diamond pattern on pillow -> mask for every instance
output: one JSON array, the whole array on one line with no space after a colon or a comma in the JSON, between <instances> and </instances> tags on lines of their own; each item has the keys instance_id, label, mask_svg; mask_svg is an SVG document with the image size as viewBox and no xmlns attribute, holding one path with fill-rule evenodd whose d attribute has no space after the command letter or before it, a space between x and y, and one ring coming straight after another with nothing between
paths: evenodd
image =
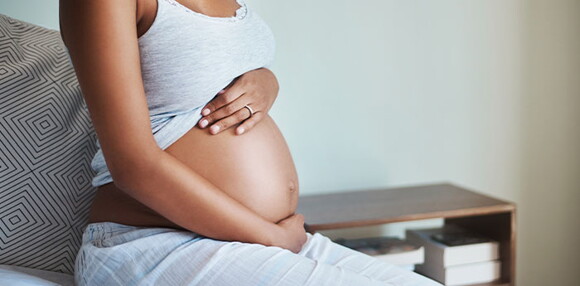
<instances>
[{"instance_id":1,"label":"diamond pattern on pillow","mask_svg":"<svg viewBox=\"0 0 580 286\"><path fill-rule=\"evenodd\" d=\"M95 141L96 137L77 79L59 31L45 28L0 14L0 263L72 274L74 270L74 263L81 241L83 229L87 222L90 205L95 193L95 188L91 186L91 179L95 175L89 164L96 151Z\"/></svg>"}]
</instances>

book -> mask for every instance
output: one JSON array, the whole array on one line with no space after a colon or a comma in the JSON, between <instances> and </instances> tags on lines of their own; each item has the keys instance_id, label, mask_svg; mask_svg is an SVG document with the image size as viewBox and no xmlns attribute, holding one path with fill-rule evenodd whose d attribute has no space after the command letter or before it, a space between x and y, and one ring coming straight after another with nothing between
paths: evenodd
<instances>
[{"instance_id":1,"label":"book","mask_svg":"<svg viewBox=\"0 0 580 286\"><path fill-rule=\"evenodd\" d=\"M484 236L453 226L447 226L444 228L437 228L414 230L406 230L406 239L411 242L424 246L425 250L425 264L439 264L443 267L496 260L499 259L499 243Z\"/></svg>"},{"instance_id":2,"label":"book","mask_svg":"<svg viewBox=\"0 0 580 286\"><path fill-rule=\"evenodd\" d=\"M416 266L415 271L431 278L445 285L450 286L466 285L492 282L500 279L500 269L501 263L498 259L492 261L488 261L472 263L443 267L443 265L434 263L426 263Z\"/></svg>"},{"instance_id":3,"label":"book","mask_svg":"<svg viewBox=\"0 0 580 286\"><path fill-rule=\"evenodd\" d=\"M342 238L334 240L335 242L342 245L369 255L388 263L406 267L412 269L414 264L419 264L424 262L424 248L420 245L406 241L396 237L367 237L369 238L347 239Z\"/></svg>"}]
</instances>

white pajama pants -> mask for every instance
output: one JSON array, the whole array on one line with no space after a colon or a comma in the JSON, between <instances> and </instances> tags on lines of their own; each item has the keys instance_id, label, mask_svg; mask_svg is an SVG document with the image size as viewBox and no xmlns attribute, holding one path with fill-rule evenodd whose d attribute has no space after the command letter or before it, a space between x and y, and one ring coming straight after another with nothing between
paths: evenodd
<instances>
[{"instance_id":1,"label":"white pajama pants","mask_svg":"<svg viewBox=\"0 0 580 286\"><path fill-rule=\"evenodd\" d=\"M351 285L355 286L368 285L432 286L441 285L413 272L386 263L359 252L347 248L333 242L328 238L318 233L308 234L308 239L299 254L277 247L269 247L257 244L216 240L199 235L189 231L160 227L138 227L109 222L90 223L84 230L81 247L77 256L75 266L75 280L78 285L206 285L215 286L230 285L241 286L274 285L287 286L294 285L330 286Z\"/></svg>"}]
</instances>

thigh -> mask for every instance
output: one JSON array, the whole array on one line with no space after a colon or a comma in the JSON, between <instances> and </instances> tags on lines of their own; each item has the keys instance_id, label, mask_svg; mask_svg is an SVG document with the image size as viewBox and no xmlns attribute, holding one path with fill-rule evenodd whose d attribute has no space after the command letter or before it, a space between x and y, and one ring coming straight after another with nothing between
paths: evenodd
<instances>
[{"instance_id":1,"label":"thigh","mask_svg":"<svg viewBox=\"0 0 580 286\"><path fill-rule=\"evenodd\" d=\"M299 254L312 259L318 262L331 265L369 277L374 280L392 283L392 285L441 285L434 281L414 272L385 262L360 252L343 246L334 242L327 237L319 233L312 234L308 234L308 239L303 248Z\"/></svg>"},{"instance_id":2,"label":"thigh","mask_svg":"<svg viewBox=\"0 0 580 286\"><path fill-rule=\"evenodd\" d=\"M269 247L257 244L221 241L202 237L190 232L167 228L150 228L126 226L114 223L92 223L83 234L83 243L79 252L75 266L75 279L78 285L231 285L277 285L284 286L305 285L328 286L351 285L388 285L348 270L314 260L278 247Z\"/></svg>"},{"instance_id":3,"label":"thigh","mask_svg":"<svg viewBox=\"0 0 580 286\"><path fill-rule=\"evenodd\" d=\"M231 285L296 286L300 285L313 286L329 286L392 285L375 280L370 277L332 265L318 262L315 260L278 247L268 247L263 245L238 242L224 242L209 239L197 242L203 253L208 253L205 260L183 258L190 265L195 265L196 277L191 280L183 281L188 285L212 285L221 286ZM169 270L174 275L184 277L190 269L189 267Z\"/></svg>"},{"instance_id":4,"label":"thigh","mask_svg":"<svg viewBox=\"0 0 580 286\"><path fill-rule=\"evenodd\" d=\"M309 235L302 253L296 254L278 247L269 247L258 244L222 241L207 238L188 231L166 228L153 228L126 226L114 223L96 223L89 226L83 235L83 243L77 257L75 277L78 285L255 285L278 285L285 286L302 285L331 286L348 285L431 285L433 284L415 284L391 284L389 280L380 281L363 273L357 273L353 263L328 263L334 254L326 254L320 251L323 247L337 248L323 239L319 241L322 237ZM393 275L394 282L400 281L395 271L380 272ZM338 257L344 257L343 250L337 247Z\"/></svg>"}]
</instances>

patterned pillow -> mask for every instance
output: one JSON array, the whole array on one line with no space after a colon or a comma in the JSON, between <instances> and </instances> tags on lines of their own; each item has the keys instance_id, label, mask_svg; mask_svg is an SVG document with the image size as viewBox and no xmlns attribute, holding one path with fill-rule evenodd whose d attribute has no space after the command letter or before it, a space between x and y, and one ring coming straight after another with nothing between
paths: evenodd
<instances>
[{"instance_id":1,"label":"patterned pillow","mask_svg":"<svg viewBox=\"0 0 580 286\"><path fill-rule=\"evenodd\" d=\"M96 136L67 51L61 39L59 31L45 28L0 14L0 263L72 274L74 270L74 261L81 242L83 228L87 221L89 209L96 190L90 184L94 173L89 164L96 150Z\"/></svg>"}]
</instances>

